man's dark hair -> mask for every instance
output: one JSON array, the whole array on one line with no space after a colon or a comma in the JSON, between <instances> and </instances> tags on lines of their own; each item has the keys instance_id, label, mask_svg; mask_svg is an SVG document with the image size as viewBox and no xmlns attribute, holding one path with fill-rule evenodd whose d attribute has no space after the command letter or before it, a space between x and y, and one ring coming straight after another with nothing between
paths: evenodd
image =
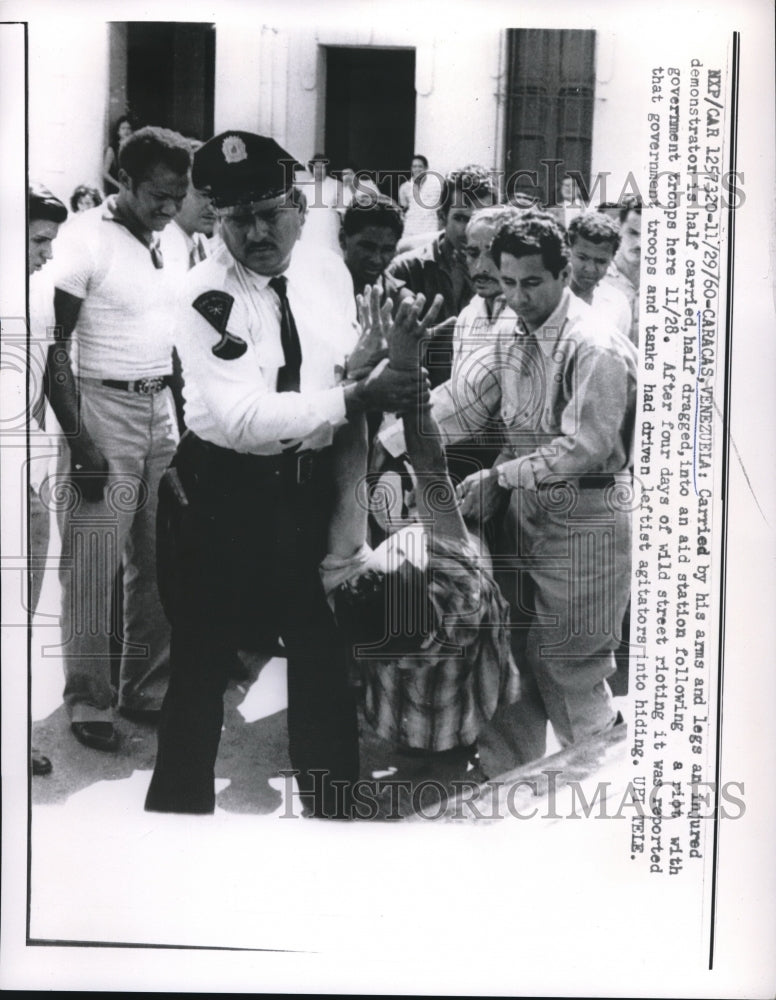
<instances>
[{"instance_id":1,"label":"man's dark hair","mask_svg":"<svg viewBox=\"0 0 776 1000\"><path fill-rule=\"evenodd\" d=\"M191 167L191 153L188 140L175 131L154 126L147 126L131 134L119 149L118 165L120 170L124 170L133 182L140 183L154 167L161 165L180 175L187 174Z\"/></svg>"},{"instance_id":2,"label":"man's dark hair","mask_svg":"<svg viewBox=\"0 0 776 1000\"><path fill-rule=\"evenodd\" d=\"M425 170L429 169L428 168L428 159L424 155L415 153L410 160L418 160L422 161Z\"/></svg>"},{"instance_id":3,"label":"man's dark hair","mask_svg":"<svg viewBox=\"0 0 776 1000\"><path fill-rule=\"evenodd\" d=\"M397 240L401 238L404 226L402 213L398 206L389 198L383 195L358 194L344 213L342 228L344 236L352 236L371 226L384 227L389 228L395 233Z\"/></svg>"},{"instance_id":4,"label":"man's dark hair","mask_svg":"<svg viewBox=\"0 0 776 1000\"><path fill-rule=\"evenodd\" d=\"M38 183L31 183L28 189L28 209L30 221L43 220L61 224L67 219L68 211L64 203L54 195L49 189Z\"/></svg>"},{"instance_id":5,"label":"man's dark hair","mask_svg":"<svg viewBox=\"0 0 776 1000\"><path fill-rule=\"evenodd\" d=\"M620 223L624 223L629 213L632 212L641 215L642 209L642 204L641 199L633 195L631 195L624 198L620 203L620 211L619 215Z\"/></svg>"},{"instance_id":6,"label":"man's dark hair","mask_svg":"<svg viewBox=\"0 0 776 1000\"><path fill-rule=\"evenodd\" d=\"M571 247L580 238L595 244L609 244L612 249L612 253L616 253L621 240L619 223L601 211L589 211L574 216L568 226L568 240Z\"/></svg>"},{"instance_id":7,"label":"man's dark hair","mask_svg":"<svg viewBox=\"0 0 776 1000\"><path fill-rule=\"evenodd\" d=\"M470 164L447 174L443 180L438 211L441 218L445 219L452 208L472 207L476 208L483 207L488 204L498 202L498 189L493 180L491 171L485 167L477 164Z\"/></svg>"},{"instance_id":8,"label":"man's dark hair","mask_svg":"<svg viewBox=\"0 0 776 1000\"><path fill-rule=\"evenodd\" d=\"M544 268L556 278L569 263L570 253L564 229L550 214L542 212L527 211L515 219L509 219L496 232L490 252L499 268L502 253L507 253L517 258L537 255L541 255Z\"/></svg>"}]
</instances>

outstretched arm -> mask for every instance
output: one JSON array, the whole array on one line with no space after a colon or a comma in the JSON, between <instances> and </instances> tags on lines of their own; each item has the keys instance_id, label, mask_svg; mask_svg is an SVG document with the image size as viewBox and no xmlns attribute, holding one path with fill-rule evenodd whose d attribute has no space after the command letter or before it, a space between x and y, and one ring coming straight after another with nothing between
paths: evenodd
<instances>
[{"instance_id":1,"label":"outstretched arm","mask_svg":"<svg viewBox=\"0 0 776 1000\"><path fill-rule=\"evenodd\" d=\"M335 493L332 516L330 521L327 553L337 559L350 559L365 545L367 537L367 505L364 497L359 494L364 485L367 468L368 440L366 414L356 414L336 431L332 449L333 453Z\"/></svg>"},{"instance_id":2,"label":"outstretched arm","mask_svg":"<svg viewBox=\"0 0 776 1000\"><path fill-rule=\"evenodd\" d=\"M416 502L421 521L433 526L434 531L445 537L468 540L468 536L448 471L445 452L440 433L429 402L423 402L402 411L408 456L416 474ZM419 294L413 302L405 301L400 305L389 336L389 366L398 371L419 371L423 340L428 327L434 320L442 303L441 296L437 296L424 317L420 319L425 303L425 297Z\"/></svg>"}]
</instances>

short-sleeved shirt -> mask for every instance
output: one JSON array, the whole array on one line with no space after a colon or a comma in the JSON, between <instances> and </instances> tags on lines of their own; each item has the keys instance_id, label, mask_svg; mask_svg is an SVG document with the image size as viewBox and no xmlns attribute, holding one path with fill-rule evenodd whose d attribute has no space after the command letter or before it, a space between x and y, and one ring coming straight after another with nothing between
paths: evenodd
<instances>
[{"instance_id":1,"label":"short-sleeved shirt","mask_svg":"<svg viewBox=\"0 0 776 1000\"><path fill-rule=\"evenodd\" d=\"M281 314L278 296L269 285L270 278L254 273L234 259L225 245L187 274L178 309L175 338L183 369L186 426L203 439L236 452L271 455L297 444L301 449L319 449L330 445L334 429L345 420L344 390L340 384L346 360L358 337L352 279L342 259L317 246L297 242L286 273L288 300L298 332L302 354L299 392L276 392L277 376L285 361L280 335Z\"/></svg>"},{"instance_id":2,"label":"short-sleeved shirt","mask_svg":"<svg viewBox=\"0 0 776 1000\"><path fill-rule=\"evenodd\" d=\"M432 236L438 227L438 210L442 189L442 181L438 174L432 172L424 173L417 184L412 180L406 181L400 188L398 194L400 205L405 210L404 238L427 233Z\"/></svg>"},{"instance_id":3,"label":"short-sleeved shirt","mask_svg":"<svg viewBox=\"0 0 776 1000\"><path fill-rule=\"evenodd\" d=\"M77 375L101 379L136 380L145 377L170 374L175 301L180 287L181 275L177 268L156 268L149 247L113 218L111 198L105 204L84 212L62 231L53 265L55 286L82 301L74 335L77 351ZM160 243L164 251L164 232Z\"/></svg>"},{"instance_id":4,"label":"short-sleeved shirt","mask_svg":"<svg viewBox=\"0 0 776 1000\"><path fill-rule=\"evenodd\" d=\"M343 187L335 178L327 177L320 181L298 177L296 183L305 192L307 199L307 207L304 225L301 236L301 242L325 248L339 256L343 256L339 241L341 223L340 213L344 204Z\"/></svg>"}]
</instances>

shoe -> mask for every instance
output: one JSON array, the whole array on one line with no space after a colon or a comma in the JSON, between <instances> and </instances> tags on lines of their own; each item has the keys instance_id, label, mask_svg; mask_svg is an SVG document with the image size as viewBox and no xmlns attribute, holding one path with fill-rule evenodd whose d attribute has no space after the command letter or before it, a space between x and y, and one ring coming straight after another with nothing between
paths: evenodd
<instances>
[{"instance_id":1,"label":"shoe","mask_svg":"<svg viewBox=\"0 0 776 1000\"><path fill-rule=\"evenodd\" d=\"M137 709L118 707L118 713L124 718L133 722L151 725L157 725L159 721L161 713L161 709Z\"/></svg>"},{"instance_id":2,"label":"shoe","mask_svg":"<svg viewBox=\"0 0 776 1000\"><path fill-rule=\"evenodd\" d=\"M52 765L50 759L37 750L34 746L31 750L31 760L32 774L35 776L45 776L52 772Z\"/></svg>"},{"instance_id":3,"label":"shoe","mask_svg":"<svg viewBox=\"0 0 776 1000\"><path fill-rule=\"evenodd\" d=\"M79 742L90 748L108 752L116 751L119 743L119 738L112 723L100 722L72 722L71 730Z\"/></svg>"}]
</instances>

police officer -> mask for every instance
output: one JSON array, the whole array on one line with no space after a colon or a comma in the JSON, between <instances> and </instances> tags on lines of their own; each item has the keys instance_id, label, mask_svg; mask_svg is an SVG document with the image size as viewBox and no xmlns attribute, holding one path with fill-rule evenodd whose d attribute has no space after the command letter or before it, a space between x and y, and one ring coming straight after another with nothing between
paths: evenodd
<instances>
[{"instance_id":1,"label":"police officer","mask_svg":"<svg viewBox=\"0 0 776 1000\"><path fill-rule=\"evenodd\" d=\"M145 809L203 814L214 810L214 766L221 732L228 665L245 626L264 628L283 639L288 658L288 724L290 757L306 814L327 818L348 816L348 784L358 778L358 742L355 704L348 686L343 645L321 588L318 566L325 553L333 490L331 445L336 428L367 410L400 410L427 398L428 388L413 374L379 366L358 382L342 377L358 334L350 275L340 257L312 244L298 243L304 216L304 197L291 186L294 161L273 139L235 130L213 137L194 155L193 185L209 189L220 219L223 247L188 274L181 302L176 339L185 377L185 434L161 490L158 533L160 590L172 626L171 677L159 727L158 755Z\"/></svg>"}]
</instances>

